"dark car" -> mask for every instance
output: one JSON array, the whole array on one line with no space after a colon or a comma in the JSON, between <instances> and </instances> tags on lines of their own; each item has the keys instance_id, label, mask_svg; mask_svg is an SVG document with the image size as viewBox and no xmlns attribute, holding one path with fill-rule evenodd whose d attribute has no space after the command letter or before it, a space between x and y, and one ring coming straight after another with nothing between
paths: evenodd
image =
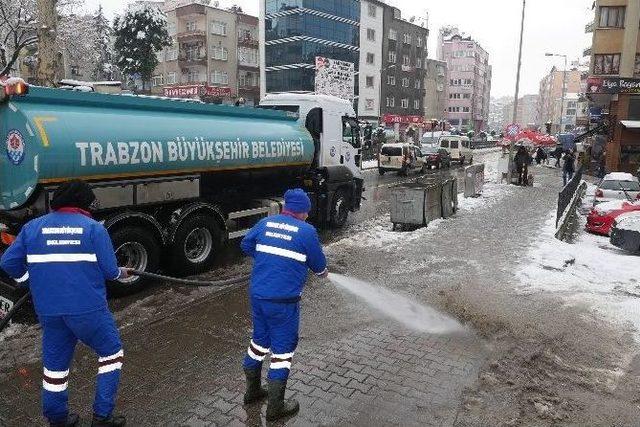
<instances>
[{"instance_id":1,"label":"dark car","mask_svg":"<svg viewBox=\"0 0 640 427\"><path fill-rule=\"evenodd\" d=\"M615 221L611 230L610 243L627 251L640 253L640 214L633 212L620 217Z\"/></svg>"},{"instance_id":2,"label":"dark car","mask_svg":"<svg viewBox=\"0 0 640 427\"><path fill-rule=\"evenodd\" d=\"M431 146L424 146L423 144L421 151L424 158L424 165L425 169L431 169L432 166L439 170L442 167L451 167L451 156L447 150L443 148Z\"/></svg>"}]
</instances>

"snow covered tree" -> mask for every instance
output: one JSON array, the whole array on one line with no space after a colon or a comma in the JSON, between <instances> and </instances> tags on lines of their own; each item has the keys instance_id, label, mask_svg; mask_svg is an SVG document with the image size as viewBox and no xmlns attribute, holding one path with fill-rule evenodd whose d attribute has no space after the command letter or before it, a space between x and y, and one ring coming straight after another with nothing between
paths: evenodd
<instances>
[{"instance_id":1,"label":"snow covered tree","mask_svg":"<svg viewBox=\"0 0 640 427\"><path fill-rule=\"evenodd\" d=\"M35 0L0 0L0 76L8 75L15 65L23 49L36 44L37 40L35 24L37 19L36 12L36 5Z\"/></svg>"},{"instance_id":2,"label":"snow covered tree","mask_svg":"<svg viewBox=\"0 0 640 427\"><path fill-rule=\"evenodd\" d=\"M158 64L157 52L170 45L171 41L167 29L166 17L157 6L146 3L133 3L122 16L115 17L114 30L116 37L114 46L118 57L116 62L122 73L132 79L138 76L143 81L143 89L150 80L153 72Z\"/></svg>"},{"instance_id":3,"label":"snow covered tree","mask_svg":"<svg viewBox=\"0 0 640 427\"><path fill-rule=\"evenodd\" d=\"M93 44L93 49L95 53L96 60L92 75L93 80L114 80L117 67L113 63L113 53L111 37L113 32L108 21L104 15L101 5L93 19L93 23L95 31L95 36Z\"/></svg>"}]
</instances>

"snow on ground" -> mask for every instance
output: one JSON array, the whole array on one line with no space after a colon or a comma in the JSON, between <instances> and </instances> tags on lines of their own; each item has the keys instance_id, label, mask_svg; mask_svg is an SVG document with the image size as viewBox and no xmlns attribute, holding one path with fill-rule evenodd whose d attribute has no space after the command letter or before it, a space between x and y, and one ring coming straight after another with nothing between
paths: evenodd
<instances>
[{"instance_id":1,"label":"snow on ground","mask_svg":"<svg viewBox=\"0 0 640 427\"><path fill-rule=\"evenodd\" d=\"M28 327L28 325L17 323L12 323L4 329L0 334L0 343L9 338L20 334L25 331Z\"/></svg>"},{"instance_id":2,"label":"snow on ground","mask_svg":"<svg viewBox=\"0 0 640 427\"><path fill-rule=\"evenodd\" d=\"M498 184L490 182L486 182L483 187L482 195L478 197L465 198L462 193L458 195L458 209L461 211L473 211L482 208L489 207L501 201L509 190L516 187L510 187L506 184Z\"/></svg>"},{"instance_id":3,"label":"snow on ground","mask_svg":"<svg viewBox=\"0 0 640 427\"><path fill-rule=\"evenodd\" d=\"M378 160L376 159L372 160L362 161L362 169L370 169L377 168L378 166Z\"/></svg>"},{"instance_id":4,"label":"snow on ground","mask_svg":"<svg viewBox=\"0 0 640 427\"><path fill-rule=\"evenodd\" d=\"M640 258L617 248L609 243L608 239L581 231L575 242L571 244L555 239L555 215L553 211L541 231L538 241L529 251L517 274L523 287L523 292L542 292L556 295L564 300L568 305L584 306L614 323L624 327L632 326L640 340Z\"/></svg>"}]
</instances>

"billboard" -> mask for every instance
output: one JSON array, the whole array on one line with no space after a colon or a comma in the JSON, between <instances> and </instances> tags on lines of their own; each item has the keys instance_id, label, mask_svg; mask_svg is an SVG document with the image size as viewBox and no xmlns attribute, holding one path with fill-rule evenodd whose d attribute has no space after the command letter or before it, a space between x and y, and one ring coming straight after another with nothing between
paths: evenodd
<instances>
[{"instance_id":1,"label":"billboard","mask_svg":"<svg viewBox=\"0 0 640 427\"><path fill-rule=\"evenodd\" d=\"M322 57L316 57L315 72L315 92L318 94L332 95L350 101L354 101L355 77L354 63Z\"/></svg>"}]
</instances>

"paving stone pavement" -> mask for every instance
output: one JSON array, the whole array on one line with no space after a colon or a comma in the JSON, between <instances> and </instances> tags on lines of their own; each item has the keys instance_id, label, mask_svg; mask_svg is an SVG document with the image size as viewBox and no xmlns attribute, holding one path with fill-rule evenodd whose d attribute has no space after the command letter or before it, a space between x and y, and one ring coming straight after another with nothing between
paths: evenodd
<instances>
[{"instance_id":1,"label":"paving stone pavement","mask_svg":"<svg viewBox=\"0 0 640 427\"><path fill-rule=\"evenodd\" d=\"M287 394L299 400L301 408L300 414L276 425L422 425L447 426L453 424L459 405L461 391L475 379L485 354L484 343L472 336L435 336L409 332L399 327L378 321L336 337L329 336L307 340L302 337L294 362ZM246 348L251 323L247 315L245 289L236 289L223 296L207 298L183 311L162 320L126 329L123 333L125 361L118 405L134 426L159 426L264 425L265 404L243 407L242 402L244 383L240 363ZM43 425L39 406L40 364L28 364L3 373L0 379L0 424L10 426ZM93 355L85 348L79 348L70 377L71 405L88 417L94 388L93 381L97 363ZM303 302L303 327L316 328L314 319L305 318Z\"/></svg>"}]
</instances>

